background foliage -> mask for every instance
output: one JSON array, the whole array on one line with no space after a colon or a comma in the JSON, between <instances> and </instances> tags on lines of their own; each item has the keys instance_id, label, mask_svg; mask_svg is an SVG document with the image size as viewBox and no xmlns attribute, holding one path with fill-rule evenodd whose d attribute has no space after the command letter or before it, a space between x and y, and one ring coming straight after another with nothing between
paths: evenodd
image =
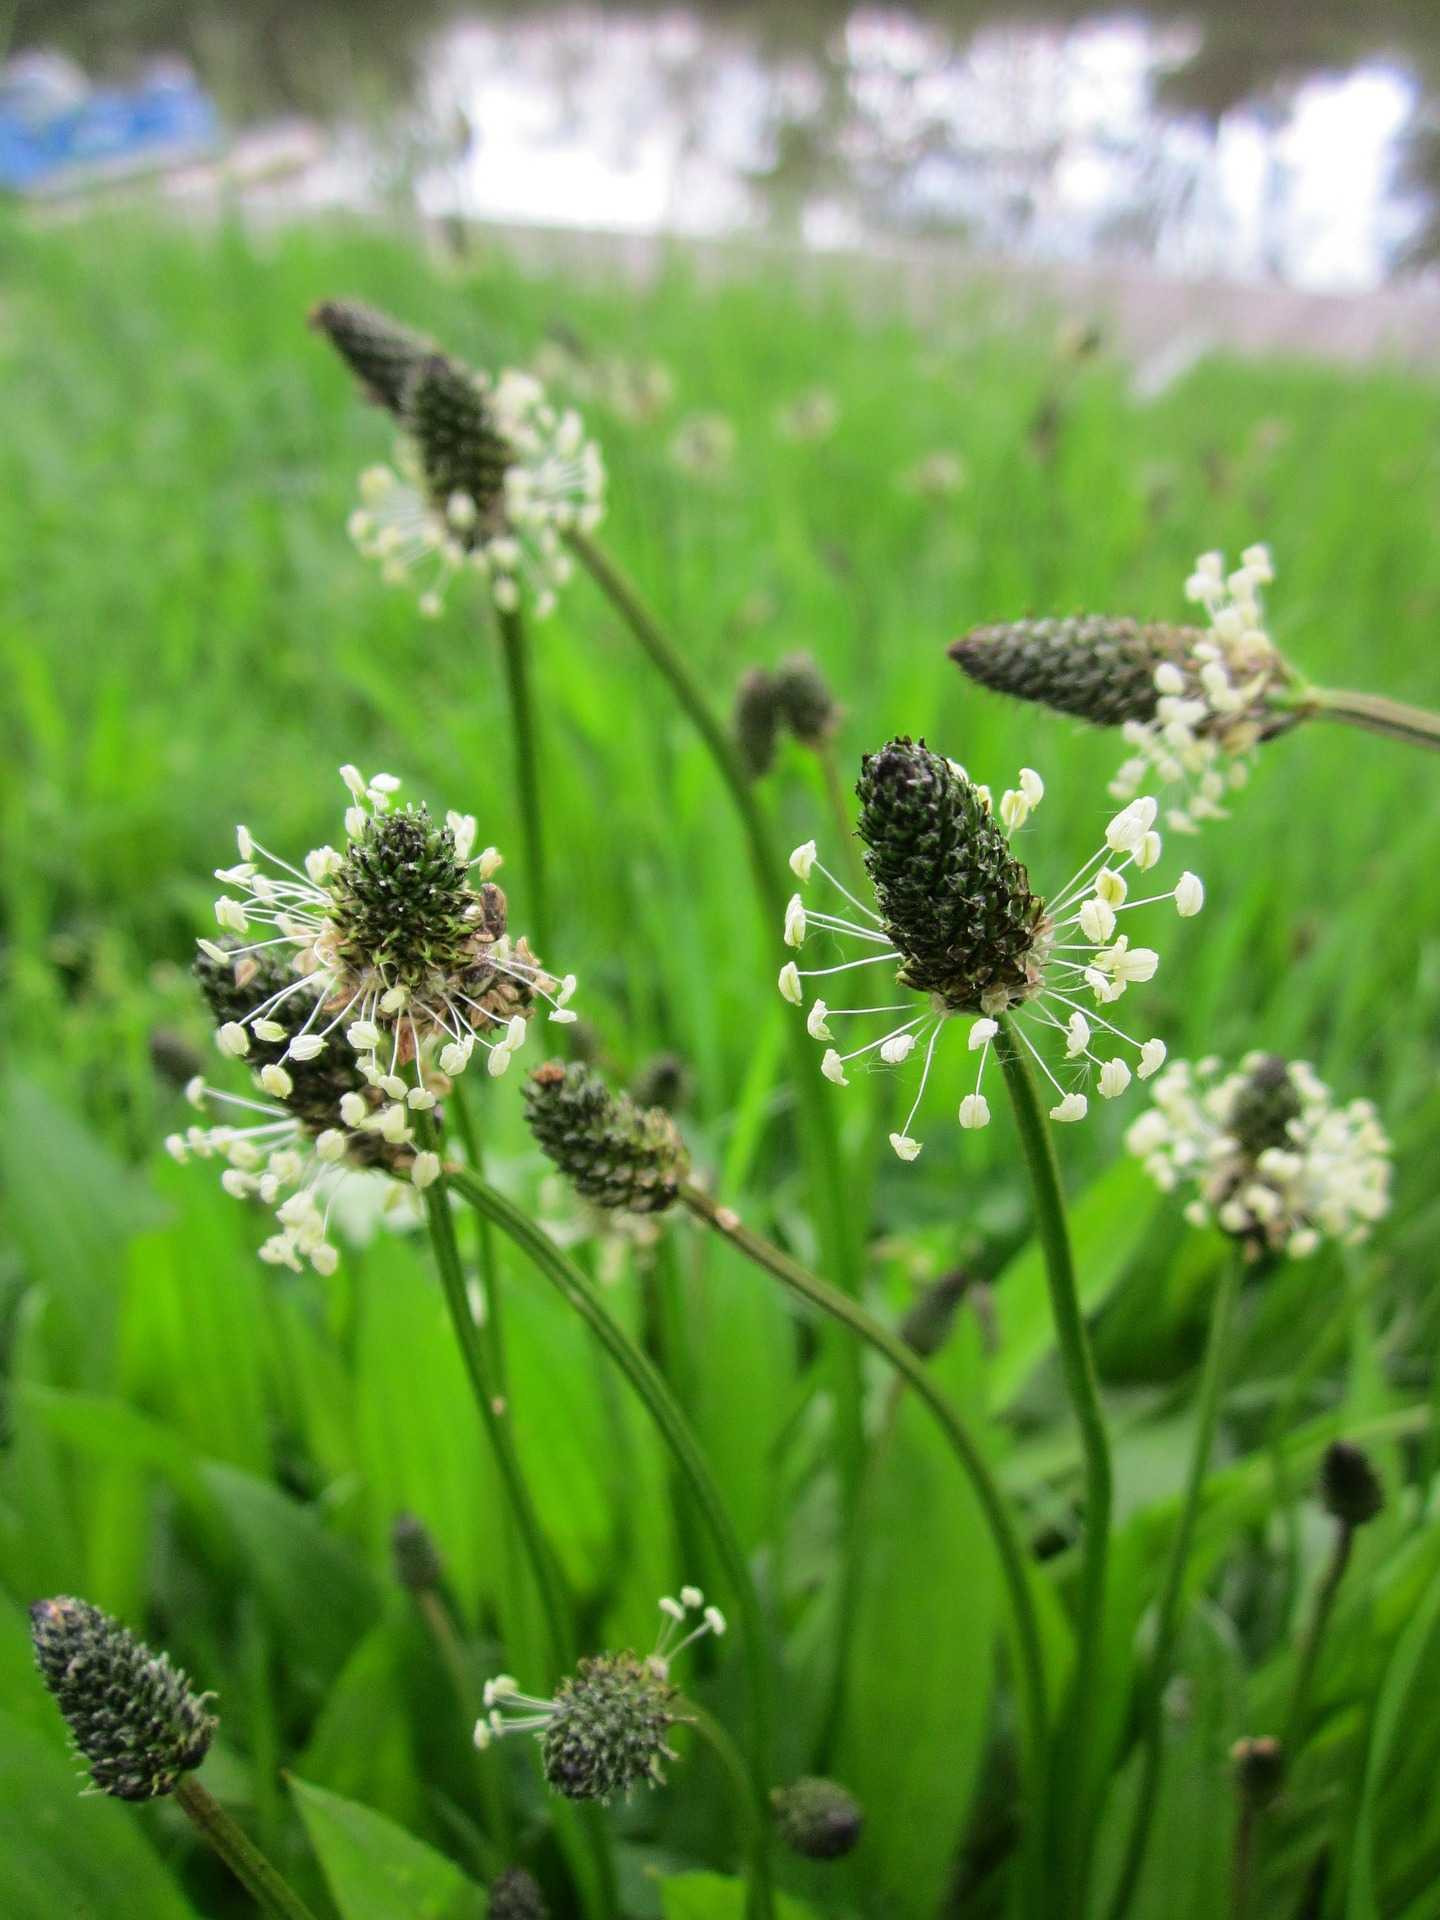
<instances>
[{"instance_id":1,"label":"background foliage","mask_svg":"<svg viewBox=\"0 0 1440 1920\"><path fill-rule=\"evenodd\" d=\"M284 852L335 836L342 759L398 772L412 795L478 813L482 841L518 842L494 636L463 594L432 624L351 555L343 530L357 472L388 439L302 320L317 297L361 293L482 360L526 361L548 334L584 357L663 361L677 399L652 423L590 409L613 475L608 537L673 623L722 704L745 665L812 649L847 705L842 761L898 731L920 732L993 782L1038 765L1050 794L1027 838L1042 891L1095 842L1116 744L967 688L943 653L963 626L1033 610L1174 613L1195 552L1267 538L1277 553L1273 633L1318 678L1438 704L1440 392L1400 374L1210 361L1146 404L1117 360L964 303L928 332L855 313L841 285L807 303L771 281L700 292L678 266L650 291L527 281L490 254L458 267L364 231L152 231L126 223L1 231L0 795L4 1105L0 1266L0 1907L7 1915L214 1916L240 1910L167 1810L78 1802L57 1716L32 1675L23 1607L42 1592L77 1591L144 1629L219 1693L223 1732L206 1776L322 1910L353 1920L480 1913L488 1870L468 1727L387 1550L395 1513L419 1512L440 1541L478 1675L501 1658L487 1637L516 1561L423 1246L386 1230L328 1281L267 1271L253 1257L266 1223L163 1155L188 1047L209 1051L185 971L239 818ZM1169 1732L1169 1780L1138 1916L1216 1913L1231 1815L1225 1749L1281 1719L1300 1617L1327 1542L1309 1487L1319 1449L1338 1430L1375 1441L1395 1499L1361 1541L1321 1681L1325 1730L1275 1820L1268 1872L1287 1913L1328 1835L1324 1914L1420 1920L1440 1910L1439 1735L1404 1707L1440 1682L1432 1413L1440 879L1430 767L1401 748L1314 726L1268 748L1251 789L1195 851L1211 905L1169 943L1147 1016L1177 1054L1265 1047L1309 1056L1341 1096L1373 1094L1397 1142L1398 1204L1372 1251L1289 1268L1246 1299ZM656 1261L682 1289L681 1384L760 1576L782 1673L782 1743L792 1772L824 1753L868 1806L867 1841L841 1868L785 1868L800 1912L928 1915L981 1880L1008 1723L997 1577L975 1513L930 1426L875 1379L862 1563L842 1582L823 1390L811 1335L748 1268L674 1223L657 1255L581 1240L634 1327L654 1314ZM774 991L733 830L706 761L587 582L539 634L538 674L560 927L552 962L576 970L601 1057L624 1080L663 1046L684 1054L695 1089L682 1124L721 1192L805 1256L814 1254ZM1045 1562L1052 1659L1062 1666L1077 1462L1008 1120L975 1137L947 1126L963 1062L931 1094L927 1152L907 1169L884 1149L889 1080L835 1095L868 1218L867 1286L887 1316L957 1261L977 1279L938 1368L985 1428ZM1117 1441L1120 1530L1107 1699L1117 1759L1126 1736L1131 1652L1185 1461L1190 1393L1219 1244L1184 1233L1117 1149L1134 1097L1061 1142ZM524 1464L598 1646L650 1642L655 1594L711 1569L648 1428L563 1307L507 1260L511 1388ZM727 1798L699 1750L664 1793L613 1814L634 1911L692 1920L739 1911ZM541 1167L504 1082L483 1116L494 1176L569 1233L591 1233ZM766 785L789 843L831 831L815 764L792 746ZM734 463L705 479L679 473L666 450L682 416L722 411L738 430ZM776 432L776 408L820 384L840 405L832 439L794 444ZM531 1755L508 1749L532 1858L552 1873L554 1849ZM900 478L935 449L964 459L964 491L927 501ZM739 1716L734 1659L721 1647L696 1689L721 1716ZM504 877L523 927L527 878L513 857ZM1124 1835L1122 1773L1101 1855Z\"/></svg>"}]
</instances>

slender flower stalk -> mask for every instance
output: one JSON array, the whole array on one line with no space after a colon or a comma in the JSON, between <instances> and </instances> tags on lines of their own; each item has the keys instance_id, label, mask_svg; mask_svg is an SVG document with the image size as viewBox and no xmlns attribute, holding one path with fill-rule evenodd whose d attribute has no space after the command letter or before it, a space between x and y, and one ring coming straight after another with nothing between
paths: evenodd
<instances>
[{"instance_id":1,"label":"slender flower stalk","mask_svg":"<svg viewBox=\"0 0 1440 1920\"><path fill-rule=\"evenodd\" d=\"M1194 1438L1181 1504L1157 1604L1152 1655L1140 1685L1141 1781L1122 1868L1110 1908L1110 1920L1121 1920L1130 1905L1144 1864L1163 1767L1163 1698L1178 1634L1185 1578L1220 1411L1225 1361L1235 1306L1249 1261L1243 1248L1238 1248L1225 1264L1213 1308L1196 1404Z\"/></svg>"},{"instance_id":2,"label":"slender flower stalk","mask_svg":"<svg viewBox=\"0 0 1440 1920\"><path fill-rule=\"evenodd\" d=\"M1300 717L1325 719L1375 733L1384 737L1433 750L1440 750L1440 715L1382 696L1360 692L1312 687L1308 688Z\"/></svg>"},{"instance_id":3,"label":"slender flower stalk","mask_svg":"<svg viewBox=\"0 0 1440 1920\"><path fill-rule=\"evenodd\" d=\"M746 837L761 913L769 925L778 928L785 913L777 846L769 823L734 746L680 648L671 640L620 568L581 528L569 533L567 542L666 682L705 746L726 789ZM859 1292L859 1270L856 1235L852 1234L846 1170L832 1115L818 1088L802 1069L805 1054L803 1036L791 1033L792 1058L796 1067L806 1156L824 1262L848 1294ZM856 1366L843 1357L853 1349L837 1349L845 1474L852 1487L857 1484L864 1444L861 1423L861 1384Z\"/></svg>"},{"instance_id":4,"label":"slender flower stalk","mask_svg":"<svg viewBox=\"0 0 1440 1920\"><path fill-rule=\"evenodd\" d=\"M1090 1860L1092 1808L1089 1781L1101 1695L1113 1483L1110 1450L1095 1366L1080 1301L1058 1166L1029 1062L1019 1045L1010 1015L1001 1015L997 1045L1032 1190L1063 1377L1079 1429L1084 1462L1085 1508L1075 1673L1063 1725L1071 1769L1052 1764L1050 1813L1061 1849L1061 1870L1078 1912L1083 1909Z\"/></svg>"},{"instance_id":5,"label":"slender flower stalk","mask_svg":"<svg viewBox=\"0 0 1440 1920\"><path fill-rule=\"evenodd\" d=\"M157 1655L114 1618L81 1600L65 1596L40 1601L31 1608L32 1638L37 1665L64 1718L78 1752L86 1762L95 1791L132 1803L172 1796L220 1858L272 1920L313 1920L313 1916L280 1874L194 1776L210 1747L218 1722L208 1709L212 1694L197 1695L164 1653Z\"/></svg>"},{"instance_id":6,"label":"slender flower stalk","mask_svg":"<svg viewBox=\"0 0 1440 1920\"><path fill-rule=\"evenodd\" d=\"M798 1299L832 1319L883 1358L913 1388L941 1428L977 1498L997 1552L1015 1620L1019 1653L1019 1687L1032 1759L1043 1749L1047 1726L1046 1689L1037 1622L1023 1548L1002 1493L985 1456L956 1408L937 1386L917 1354L857 1302L805 1268L743 1223L739 1216L688 1181L680 1187L679 1200L693 1216L733 1246Z\"/></svg>"},{"instance_id":7,"label":"slender flower stalk","mask_svg":"<svg viewBox=\"0 0 1440 1920\"><path fill-rule=\"evenodd\" d=\"M773 1728L772 1687L766 1650L764 1621L754 1582L721 1493L686 1416L659 1371L608 1312L593 1284L538 1226L507 1199L466 1168L451 1165L446 1174L456 1193L504 1232L585 1322L623 1373L656 1426L710 1531L735 1600L752 1723L751 1765L757 1796L768 1790ZM769 1859L752 1863L752 1871L769 1907Z\"/></svg>"},{"instance_id":8,"label":"slender flower stalk","mask_svg":"<svg viewBox=\"0 0 1440 1920\"><path fill-rule=\"evenodd\" d=\"M516 782L520 814L524 860L536 937L543 949L549 943L550 927L543 818L541 764L532 686L530 646L523 613L518 609L498 608L497 613L516 762Z\"/></svg>"},{"instance_id":9,"label":"slender flower stalk","mask_svg":"<svg viewBox=\"0 0 1440 1920\"><path fill-rule=\"evenodd\" d=\"M557 1566L534 1507L515 1448L507 1401L502 1401L491 1377L485 1344L476 1323L464 1277L449 1194L450 1182L443 1164L438 1175L425 1189L425 1204L435 1258L450 1315L475 1400L540 1595L552 1657L558 1667L567 1664L573 1650L570 1613ZM429 1112L420 1112L415 1122L424 1150L440 1156L440 1134Z\"/></svg>"},{"instance_id":10,"label":"slender flower stalk","mask_svg":"<svg viewBox=\"0 0 1440 1920\"><path fill-rule=\"evenodd\" d=\"M1320 1486L1323 1501L1336 1526L1330 1561L1318 1587L1297 1662L1295 1682L1283 1746L1292 1757L1300 1751L1308 1731L1310 1702L1321 1650L1343 1578L1349 1565L1356 1531L1376 1518L1384 1506L1384 1491L1370 1459L1359 1447L1337 1440L1327 1450L1321 1467Z\"/></svg>"},{"instance_id":11,"label":"slender flower stalk","mask_svg":"<svg viewBox=\"0 0 1440 1920\"><path fill-rule=\"evenodd\" d=\"M1232 1871L1231 1900L1231 1920L1248 1920L1251 1914L1258 1824L1282 1789L1288 1757L1280 1740L1264 1736L1237 1740L1231 1752L1232 1773L1238 1805Z\"/></svg>"}]
</instances>

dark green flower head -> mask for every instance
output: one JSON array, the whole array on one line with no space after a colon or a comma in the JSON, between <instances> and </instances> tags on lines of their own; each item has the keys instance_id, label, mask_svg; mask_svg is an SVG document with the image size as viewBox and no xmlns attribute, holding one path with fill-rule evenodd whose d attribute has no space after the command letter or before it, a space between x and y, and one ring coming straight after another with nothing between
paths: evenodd
<instances>
[{"instance_id":1,"label":"dark green flower head","mask_svg":"<svg viewBox=\"0 0 1440 1920\"><path fill-rule=\"evenodd\" d=\"M746 773L753 779L762 778L773 766L783 718L775 676L762 667L746 670L737 686L732 712L732 730L738 752Z\"/></svg>"},{"instance_id":2,"label":"dark green flower head","mask_svg":"<svg viewBox=\"0 0 1440 1920\"><path fill-rule=\"evenodd\" d=\"M32 1636L38 1668L57 1702L97 1789L122 1800L143 1801L171 1794L183 1774L201 1766L218 1723L205 1707L211 1696L194 1694L185 1675L172 1667L166 1655L154 1653L111 1616L76 1598L59 1597L37 1602L31 1609Z\"/></svg>"},{"instance_id":3,"label":"dark green flower head","mask_svg":"<svg viewBox=\"0 0 1440 1920\"><path fill-rule=\"evenodd\" d=\"M792 733L802 744L813 747L820 746L831 737L839 725L841 710L817 662L807 653L796 653L782 661L774 676L774 687L781 711Z\"/></svg>"},{"instance_id":4,"label":"dark green flower head","mask_svg":"<svg viewBox=\"0 0 1440 1920\"><path fill-rule=\"evenodd\" d=\"M1244 1154L1253 1161L1267 1150L1291 1145L1290 1123L1301 1114L1302 1102L1288 1063L1282 1056L1267 1054L1247 1062L1247 1078L1236 1094L1227 1125Z\"/></svg>"},{"instance_id":5,"label":"dark green flower head","mask_svg":"<svg viewBox=\"0 0 1440 1920\"><path fill-rule=\"evenodd\" d=\"M1282 1743L1273 1736L1243 1737L1233 1745L1230 1756L1236 1788L1243 1803L1256 1812L1262 1811L1274 1802L1283 1784L1286 1764Z\"/></svg>"},{"instance_id":6,"label":"dark green flower head","mask_svg":"<svg viewBox=\"0 0 1440 1920\"><path fill-rule=\"evenodd\" d=\"M1384 1505L1383 1486L1370 1458L1362 1448L1338 1439L1328 1447L1322 1461L1320 1483L1323 1502L1328 1512L1345 1527L1353 1528L1367 1524L1378 1516Z\"/></svg>"},{"instance_id":7,"label":"dark green flower head","mask_svg":"<svg viewBox=\"0 0 1440 1920\"><path fill-rule=\"evenodd\" d=\"M377 310L359 301L342 299L320 303L310 313L310 324L325 335L362 385L369 400L400 416L406 387L418 364L435 351L431 342Z\"/></svg>"},{"instance_id":8,"label":"dark green flower head","mask_svg":"<svg viewBox=\"0 0 1440 1920\"><path fill-rule=\"evenodd\" d=\"M411 1592L420 1593L438 1588L443 1578L444 1566L437 1544L422 1519L410 1512L401 1512L393 1521L391 1529L391 1560L397 1582Z\"/></svg>"},{"instance_id":9,"label":"dark green flower head","mask_svg":"<svg viewBox=\"0 0 1440 1920\"><path fill-rule=\"evenodd\" d=\"M351 840L330 883L330 940L337 958L354 973L382 972L391 983L415 991L435 976L455 977L473 963L476 932L498 939L505 931L505 901L499 888L488 882L476 894L449 823L436 825L425 806L409 806L366 816L361 832Z\"/></svg>"},{"instance_id":10,"label":"dark green flower head","mask_svg":"<svg viewBox=\"0 0 1440 1920\"><path fill-rule=\"evenodd\" d=\"M1159 695L1155 683L1156 667L1170 662L1185 675L1187 684L1194 683L1193 648L1207 637L1199 628L1103 616L1084 616L1065 619L1023 620L975 628L950 646L949 655L971 679L988 688L1108 726L1153 720Z\"/></svg>"},{"instance_id":11,"label":"dark green flower head","mask_svg":"<svg viewBox=\"0 0 1440 1920\"><path fill-rule=\"evenodd\" d=\"M513 1867L504 1871L491 1882L488 1891L488 1920L548 1920L549 1911L538 1883L523 1867Z\"/></svg>"},{"instance_id":12,"label":"dark green flower head","mask_svg":"<svg viewBox=\"0 0 1440 1920\"><path fill-rule=\"evenodd\" d=\"M506 472L515 464L515 452L499 430L493 407L471 370L447 356L433 353L418 362L404 391L403 414L417 449L427 488L436 507L447 514L453 535L464 546L495 532L504 522Z\"/></svg>"},{"instance_id":13,"label":"dark green flower head","mask_svg":"<svg viewBox=\"0 0 1440 1920\"><path fill-rule=\"evenodd\" d=\"M539 1738L544 1775L553 1789L570 1799L607 1801L638 1786L663 1783L663 1760L674 1757L667 1744L668 1729L681 1717L673 1711L678 1694L658 1665L627 1652L582 1660L575 1675L564 1680L556 1692L553 1713Z\"/></svg>"},{"instance_id":14,"label":"dark green flower head","mask_svg":"<svg viewBox=\"0 0 1440 1920\"><path fill-rule=\"evenodd\" d=\"M662 1211L673 1203L688 1168L688 1154L672 1116L661 1107L641 1108L626 1095L615 1095L595 1073L583 1064L550 1062L535 1070L524 1090L529 1125L539 1145L586 1199L601 1207L641 1213Z\"/></svg>"},{"instance_id":15,"label":"dark green flower head","mask_svg":"<svg viewBox=\"0 0 1440 1920\"><path fill-rule=\"evenodd\" d=\"M809 1859L830 1860L848 1855L858 1843L863 1829L864 1813L858 1801L843 1786L826 1778L804 1777L772 1792L772 1804L779 1836L791 1850Z\"/></svg>"},{"instance_id":16,"label":"dark green flower head","mask_svg":"<svg viewBox=\"0 0 1440 1920\"><path fill-rule=\"evenodd\" d=\"M905 736L862 760L858 830L886 930L902 958L899 983L937 997L947 1010L996 1014L1031 997L1041 981L1047 937L1043 901L1030 891L1027 869L1013 854L1004 828L993 819L984 797L959 766Z\"/></svg>"}]
</instances>

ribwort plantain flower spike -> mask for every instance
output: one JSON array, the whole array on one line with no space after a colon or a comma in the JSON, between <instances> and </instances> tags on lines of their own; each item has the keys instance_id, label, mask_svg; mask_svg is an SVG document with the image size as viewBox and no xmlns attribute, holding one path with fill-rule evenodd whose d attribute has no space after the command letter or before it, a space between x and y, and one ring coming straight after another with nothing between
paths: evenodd
<instances>
[{"instance_id":1,"label":"ribwort plantain flower spike","mask_svg":"<svg viewBox=\"0 0 1440 1920\"><path fill-rule=\"evenodd\" d=\"M527 1119L539 1145L585 1198L602 1208L644 1213L660 1212L672 1205L688 1167L688 1153L672 1116L663 1106L641 1107L626 1094L614 1095L599 1076L583 1064L548 1062L533 1072L524 1089Z\"/></svg>"},{"instance_id":2,"label":"ribwort plantain flower spike","mask_svg":"<svg viewBox=\"0 0 1440 1920\"><path fill-rule=\"evenodd\" d=\"M1344 1527L1351 1529L1370 1523L1382 1512L1385 1502L1383 1485L1370 1457L1363 1449L1349 1442L1338 1440L1331 1443L1322 1459L1320 1478L1321 1498L1328 1513Z\"/></svg>"},{"instance_id":3,"label":"ribwort plantain flower spike","mask_svg":"<svg viewBox=\"0 0 1440 1920\"><path fill-rule=\"evenodd\" d=\"M766 668L756 667L745 671L737 686L732 709L732 732L741 761L750 779L762 779L773 767L784 718L775 677Z\"/></svg>"},{"instance_id":4,"label":"ribwort plantain flower spike","mask_svg":"<svg viewBox=\"0 0 1440 1920\"><path fill-rule=\"evenodd\" d=\"M1240 567L1227 574L1221 553L1200 555L1184 591L1208 615L1208 627L1099 616L1008 623L977 628L952 644L949 655L977 683L1106 726L1120 726L1131 750L1109 789L1116 799L1131 800L1145 787L1178 789L1164 823L1173 831L1194 832L1205 821L1225 817L1225 796L1247 780L1258 744L1293 725L1302 715L1295 699L1297 676L1276 648L1265 627L1261 589L1275 578L1269 548L1255 544L1245 550Z\"/></svg>"},{"instance_id":5,"label":"ribwort plantain flower spike","mask_svg":"<svg viewBox=\"0 0 1440 1920\"><path fill-rule=\"evenodd\" d=\"M434 1591L440 1587L444 1576L444 1564L437 1544L429 1529L417 1515L408 1511L398 1514L392 1523L390 1539L392 1569L398 1584L412 1593Z\"/></svg>"},{"instance_id":6,"label":"ribwort plantain flower spike","mask_svg":"<svg viewBox=\"0 0 1440 1920\"><path fill-rule=\"evenodd\" d=\"M319 303L310 313L310 325L326 337L361 384L368 399L399 417L402 412L406 387L419 362L436 351L432 342L364 303L346 298Z\"/></svg>"},{"instance_id":7,"label":"ribwort plantain flower spike","mask_svg":"<svg viewBox=\"0 0 1440 1920\"><path fill-rule=\"evenodd\" d=\"M1272 1736L1242 1737L1233 1744L1230 1755L1234 1783L1242 1806L1254 1813L1263 1812L1275 1801L1284 1783L1286 1756L1281 1741Z\"/></svg>"},{"instance_id":8,"label":"ribwort plantain flower spike","mask_svg":"<svg viewBox=\"0 0 1440 1920\"><path fill-rule=\"evenodd\" d=\"M1308 1064L1258 1052L1245 1056L1238 1070L1223 1075L1217 1058L1174 1062L1155 1083L1152 1108L1128 1130L1127 1144L1163 1191L1188 1190L1185 1218L1196 1227L1215 1224L1256 1256L1267 1253L1307 1258L1328 1238L1347 1245L1362 1242L1388 1209L1392 1147L1371 1102L1361 1099L1340 1108Z\"/></svg>"},{"instance_id":9,"label":"ribwort plantain flower spike","mask_svg":"<svg viewBox=\"0 0 1440 1920\"><path fill-rule=\"evenodd\" d=\"M316 1193L324 1170L338 1166L378 1168L427 1187L441 1171L435 1153L415 1146L414 1114L433 1109L478 1050L493 1077L505 1073L541 1003L555 1022L570 1023L574 976L558 981L545 972L526 942L508 934L505 895L490 877L501 863L495 848L474 856L475 821L453 813L438 825L423 807L393 807L398 780L382 774L369 781L348 766L341 771L353 803L345 815L345 851L325 846L309 852L301 870L267 852L243 826L237 831L241 863L217 873L232 890L215 902L222 940L201 940L198 972L216 1020L219 1050L249 1063L268 1102L228 1094L197 1078L186 1091L194 1106L225 1103L246 1112L248 1126L195 1127L165 1143L176 1159L217 1154L230 1162L222 1179L228 1191L278 1205L281 1232L262 1248L262 1257L297 1269L302 1255L324 1273L337 1264Z\"/></svg>"},{"instance_id":10,"label":"ribwort plantain flower spike","mask_svg":"<svg viewBox=\"0 0 1440 1920\"><path fill-rule=\"evenodd\" d=\"M820 1071L837 1085L846 1085L851 1062L897 1066L921 1050L924 1065L909 1115L890 1143L901 1160L913 1160L922 1149L911 1133L940 1037L957 1017L968 1019L967 1045L979 1058L974 1090L960 1102L959 1123L967 1131L989 1124L984 1076L1001 1015L1013 1015L1014 1031L1056 1093L1049 1117L1064 1124L1085 1118L1092 1076L1103 1099L1122 1095L1135 1073L1145 1080L1163 1064L1166 1049L1159 1039L1136 1040L1099 1011L1154 975L1159 955L1116 930L1121 913L1165 902L1184 918L1203 906L1203 885L1188 872L1169 890L1131 899L1131 875L1151 870L1163 853L1153 798L1136 799L1110 821L1102 846L1049 901L1036 894L1010 842L1045 796L1044 782L1028 767L998 802L956 763L903 736L861 762L859 832L879 911L856 899L818 859L814 841L795 849L790 865L803 887L818 871L861 918L810 909L798 891L787 909L783 937L798 950L812 934L858 944L870 950L838 964L802 970L792 961L780 971L780 990L794 1005L804 1005L804 982L877 965L893 968L895 985L921 999L844 1009L817 998L807 1010L807 1031L826 1048ZM841 1052L832 1022L874 1016L906 1016L866 1043ZM1031 1027L1058 1034L1064 1045L1059 1078L1029 1036Z\"/></svg>"},{"instance_id":11,"label":"ribwort plantain flower spike","mask_svg":"<svg viewBox=\"0 0 1440 1920\"><path fill-rule=\"evenodd\" d=\"M509 1734L534 1733L539 1744L543 1771L551 1789L569 1799L606 1802L637 1787L664 1784L663 1762L677 1758L668 1745L668 1730L687 1717L677 1710L679 1695L669 1679L672 1662L699 1638L726 1632L725 1618L714 1606L706 1606L700 1589L688 1586L659 1602L665 1620L654 1651L643 1659L630 1652L600 1655L581 1661L576 1673L562 1681L553 1700L524 1695L510 1675L500 1675L485 1685L485 1714L475 1727L475 1744L483 1749Z\"/></svg>"},{"instance_id":12,"label":"ribwort plantain flower spike","mask_svg":"<svg viewBox=\"0 0 1440 1920\"><path fill-rule=\"evenodd\" d=\"M516 1866L505 1870L491 1882L488 1891L488 1920L548 1920L549 1910L539 1884L524 1868Z\"/></svg>"},{"instance_id":13,"label":"ribwort plantain flower spike","mask_svg":"<svg viewBox=\"0 0 1440 1920\"><path fill-rule=\"evenodd\" d=\"M831 1779L805 1776L784 1787L773 1790L771 1798L777 1830L786 1847L806 1858L826 1861L844 1857L854 1850L863 1832L864 1813L860 1804L849 1791Z\"/></svg>"},{"instance_id":14,"label":"ribwort plantain flower spike","mask_svg":"<svg viewBox=\"0 0 1440 1920\"><path fill-rule=\"evenodd\" d=\"M428 617L440 614L449 585L464 572L483 578L497 607L509 613L526 604L537 619L549 615L573 568L562 539L569 530L591 531L602 519L605 477L601 454L575 410L552 405L541 382L519 369L492 374L472 369L382 316L347 301L317 307L313 317L375 398L399 418L402 430L391 465L374 465L361 476L359 504L349 519L349 533L362 553L377 560L387 582L418 585L420 609Z\"/></svg>"},{"instance_id":15,"label":"ribwort plantain flower spike","mask_svg":"<svg viewBox=\"0 0 1440 1920\"><path fill-rule=\"evenodd\" d=\"M172 1794L182 1774L196 1769L203 1763L218 1723L206 1708L213 1694L197 1694L164 1654L157 1655L114 1618L83 1601L67 1596L38 1601L29 1611L36 1663L64 1718L96 1790L126 1801L145 1801Z\"/></svg>"},{"instance_id":16,"label":"ribwort plantain flower spike","mask_svg":"<svg viewBox=\"0 0 1440 1920\"><path fill-rule=\"evenodd\" d=\"M840 725L841 710L817 662L808 653L795 653L782 660L773 677L775 696L782 716L796 740L808 747L819 748L829 741Z\"/></svg>"}]
</instances>

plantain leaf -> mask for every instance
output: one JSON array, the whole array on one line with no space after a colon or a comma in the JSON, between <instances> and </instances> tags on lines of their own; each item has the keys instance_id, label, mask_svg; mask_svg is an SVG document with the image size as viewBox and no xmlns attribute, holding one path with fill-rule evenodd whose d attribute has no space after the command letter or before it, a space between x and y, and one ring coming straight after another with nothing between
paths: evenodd
<instances>
[{"instance_id":1,"label":"plantain leaf","mask_svg":"<svg viewBox=\"0 0 1440 1920\"><path fill-rule=\"evenodd\" d=\"M373 1809L294 1777L289 1785L342 1920L481 1920L487 1909L483 1893L452 1861Z\"/></svg>"}]
</instances>

